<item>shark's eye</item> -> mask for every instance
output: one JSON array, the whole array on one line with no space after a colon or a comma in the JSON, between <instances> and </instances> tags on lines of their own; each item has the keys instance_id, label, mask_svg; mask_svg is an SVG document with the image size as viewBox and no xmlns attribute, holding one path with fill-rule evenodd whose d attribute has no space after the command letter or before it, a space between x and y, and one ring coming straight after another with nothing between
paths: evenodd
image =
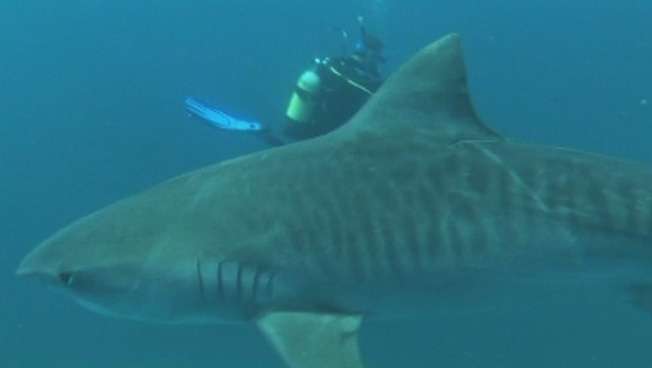
<instances>
[{"instance_id":1,"label":"shark's eye","mask_svg":"<svg viewBox=\"0 0 652 368\"><path fill-rule=\"evenodd\" d=\"M64 284L66 285L70 285L72 283L73 277L72 273L68 272L60 272L58 275L59 280Z\"/></svg>"}]
</instances>

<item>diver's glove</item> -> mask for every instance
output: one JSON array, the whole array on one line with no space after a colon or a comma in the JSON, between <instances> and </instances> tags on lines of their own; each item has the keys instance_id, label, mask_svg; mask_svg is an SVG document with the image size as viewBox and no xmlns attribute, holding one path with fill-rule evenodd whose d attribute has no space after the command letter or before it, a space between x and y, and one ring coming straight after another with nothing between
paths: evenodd
<instances>
[{"instance_id":1,"label":"diver's glove","mask_svg":"<svg viewBox=\"0 0 652 368\"><path fill-rule=\"evenodd\" d=\"M197 118L203 123L211 127L227 130L258 132L264 131L265 127L260 122L243 120L227 114L215 108L201 102L190 96L187 96L184 101L186 111L192 116Z\"/></svg>"}]
</instances>

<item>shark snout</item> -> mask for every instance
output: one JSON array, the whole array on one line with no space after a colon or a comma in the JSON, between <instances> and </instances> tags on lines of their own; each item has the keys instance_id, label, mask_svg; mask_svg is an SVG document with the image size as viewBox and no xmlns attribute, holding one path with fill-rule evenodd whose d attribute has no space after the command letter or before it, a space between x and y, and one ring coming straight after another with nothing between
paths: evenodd
<instances>
[{"instance_id":1,"label":"shark snout","mask_svg":"<svg viewBox=\"0 0 652 368\"><path fill-rule=\"evenodd\" d=\"M38 252L32 252L25 257L20 263L16 270L16 275L23 278L34 279L50 286L66 286L70 281L71 275L72 274L61 270L53 264L45 262Z\"/></svg>"},{"instance_id":2,"label":"shark snout","mask_svg":"<svg viewBox=\"0 0 652 368\"><path fill-rule=\"evenodd\" d=\"M65 285L69 282L70 274L65 272L59 272L52 270L32 267L24 262L21 262L16 271L16 275L20 277L30 279L34 279L42 283L47 284L52 286L59 285Z\"/></svg>"}]
</instances>

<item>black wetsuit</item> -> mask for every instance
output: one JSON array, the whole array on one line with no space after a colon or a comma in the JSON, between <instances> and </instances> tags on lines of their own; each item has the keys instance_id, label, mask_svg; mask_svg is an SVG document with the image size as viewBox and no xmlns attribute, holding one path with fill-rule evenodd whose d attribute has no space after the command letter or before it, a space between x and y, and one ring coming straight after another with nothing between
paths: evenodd
<instances>
[{"instance_id":1,"label":"black wetsuit","mask_svg":"<svg viewBox=\"0 0 652 368\"><path fill-rule=\"evenodd\" d=\"M328 58L315 61L314 71L320 78L320 93L318 97L316 109L310 122L302 123L289 119L285 125L284 133L289 137L296 140L312 138L333 131L351 118L381 85L383 80L376 68L366 68L353 57L343 57L341 58Z\"/></svg>"}]
</instances>

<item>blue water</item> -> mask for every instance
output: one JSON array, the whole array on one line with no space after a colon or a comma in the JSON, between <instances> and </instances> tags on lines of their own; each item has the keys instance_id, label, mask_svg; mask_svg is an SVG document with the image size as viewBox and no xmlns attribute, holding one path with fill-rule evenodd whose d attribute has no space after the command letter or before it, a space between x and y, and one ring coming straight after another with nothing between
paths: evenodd
<instances>
[{"instance_id":1,"label":"blue water","mask_svg":"<svg viewBox=\"0 0 652 368\"><path fill-rule=\"evenodd\" d=\"M569 146L652 163L652 3L648 0L499 1L365 0L114 1L102 0L70 1L3 0L0 4L0 332L0 367L212 367L283 366L252 325L166 326L111 319L88 312L67 299L14 276L16 264L38 242L81 215L182 172L265 147L253 138L214 131L189 120L183 112L182 99L188 92L253 119L276 121L282 113L297 76L315 57L336 53L341 47L337 26L355 30L355 16L363 12L385 41L389 61L382 70L388 75L421 46L453 30L463 35L471 89L478 111L492 127L515 140ZM575 367L652 366L652 318L619 300L589 309L537 309L444 316L425 322L365 324L362 334L363 352L372 367L393 366L535 366Z\"/></svg>"}]
</instances>

